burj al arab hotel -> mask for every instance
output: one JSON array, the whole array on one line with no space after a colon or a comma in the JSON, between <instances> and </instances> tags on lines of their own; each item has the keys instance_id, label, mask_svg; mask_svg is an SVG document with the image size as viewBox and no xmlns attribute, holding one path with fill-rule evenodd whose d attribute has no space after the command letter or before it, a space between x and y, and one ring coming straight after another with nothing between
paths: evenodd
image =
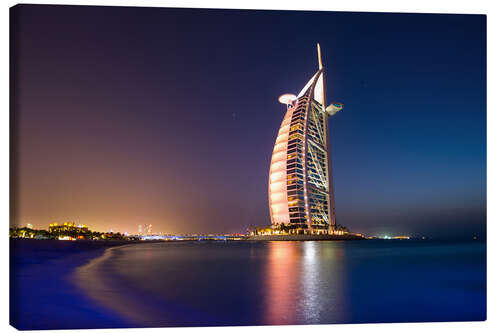
<instances>
[{"instance_id":1,"label":"burj al arab hotel","mask_svg":"<svg viewBox=\"0 0 500 333\"><path fill-rule=\"evenodd\" d=\"M328 119L343 108L343 104L335 103L326 107L325 74L325 69L322 64L320 45L317 46L319 68L298 95L286 94L279 97L279 101L286 105L287 109L276 139L272 155L269 176L269 205L272 227L275 229L284 225L290 234L329 234L334 233L336 226L334 196L332 176L331 153L328 124Z\"/></svg>"}]
</instances>

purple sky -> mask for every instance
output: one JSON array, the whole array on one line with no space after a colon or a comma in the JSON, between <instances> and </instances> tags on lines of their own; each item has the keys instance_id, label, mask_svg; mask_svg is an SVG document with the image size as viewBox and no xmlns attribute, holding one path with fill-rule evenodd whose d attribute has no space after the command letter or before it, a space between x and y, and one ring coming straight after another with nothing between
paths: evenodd
<instances>
[{"instance_id":1,"label":"purple sky","mask_svg":"<svg viewBox=\"0 0 500 333\"><path fill-rule=\"evenodd\" d=\"M12 8L12 77L13 207L11 223L46 228L50 222L74 221L88 224L92 229L136 232L138 224L152 224L155 232L244 232L248 226L269 224L267 200L267 176L272 149L285 109L276 100L281 93L298 93L317 68L315 42L321 42L327 77L328 102L342 101L346 108L330 121L338 222L355 231L371 234L398 234L452 236L484 235L486 224L486 26L485 15L438 15L206 10L143 8L23 5Z\"/></svg>"}]
</instances>

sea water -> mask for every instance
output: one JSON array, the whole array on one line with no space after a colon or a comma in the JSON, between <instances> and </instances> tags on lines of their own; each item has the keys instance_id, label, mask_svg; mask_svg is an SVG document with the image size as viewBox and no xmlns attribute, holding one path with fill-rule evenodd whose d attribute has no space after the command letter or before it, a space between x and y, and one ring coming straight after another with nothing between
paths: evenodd
<instances>
[{"instance_id":1,"label":"sea water","mask_svg":"<svg viewBox=\"0 0 500 333\"><path fill-rule=\"evenodd\" d=\"M446 242L415 240L368 240L362 241L250 242L245 241L219 242L171 242L140 244L108 249L104 255L75 271L74 281L96 305L110 310L135 327L233 325L303 324L402 322L439 321L477 321L486 319L486 244L482 242Z\"/></svg>"}]
</instances>

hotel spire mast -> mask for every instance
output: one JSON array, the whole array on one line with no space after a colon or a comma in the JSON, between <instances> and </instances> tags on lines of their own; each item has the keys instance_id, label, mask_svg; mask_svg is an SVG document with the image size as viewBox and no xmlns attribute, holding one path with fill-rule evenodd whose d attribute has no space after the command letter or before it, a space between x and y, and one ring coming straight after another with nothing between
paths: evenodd
<instances>
[{"instance_id":1,"label":"hotel spire mast","mask_svg":"<svg viewBox=\"0 0 500 333\"><path fill-rule=\"evenodd\" d=\"M318 42L317 46L318 70L300 92L297 96L290 94L280 96L279 101L287 106L287 110L278 133L272 156L269 177L269 205L272 227L277 228L285 224L291 233L304 234L320 234L333 233L336 227L334 195L332 178L331 151L328 126L328 119L343 108L342 104L337 103L326 106L325 71L322 60L321 49Z\"/></svg>"},{"instance_id":2,"label":"hotel spire mast","mask_svg":"<svg viewBox=\"0 0 500 333\"><path fill-rule=\"evenodd\" d=\"M325 72L322 76L323 92L323 115L326 126L325 127L325 134L327 149L327 164L328 166L327 170L328 174L327 178L329 181L328 191L329 193L328 214L329 218L330 230L328 231L333 232L336 228L336 220L335 203L334 196L333 175L332 171L331 148L331 142L328 127L328 119L330 115L326 111L325 106L327 98L326 97L326 89ZM323 69L322 61L320 44L317 42L318 62L319 70Z\"/></svg>"}]
</instances>

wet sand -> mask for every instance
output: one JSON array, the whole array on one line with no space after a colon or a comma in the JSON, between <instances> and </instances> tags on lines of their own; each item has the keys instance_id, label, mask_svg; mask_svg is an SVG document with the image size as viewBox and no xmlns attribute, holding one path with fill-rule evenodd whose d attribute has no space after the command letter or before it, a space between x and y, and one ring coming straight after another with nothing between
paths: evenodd
<instances>
[{"instance_id":1,"label":"wet sand","mask_svg":"<svg viewBox=\"0 0 500 333\"><path fill-rule=\"evenodd\" d=\"M107 248L137 243L129 241L73 241L10 239L10 324L18 329L25 330L48 329L108 328L130 327L131 323L121 316L104 307L98 305L78 288L72 280L72 275L76 268L84 265L103 254Z\"/></svg>"}]
</instances>

